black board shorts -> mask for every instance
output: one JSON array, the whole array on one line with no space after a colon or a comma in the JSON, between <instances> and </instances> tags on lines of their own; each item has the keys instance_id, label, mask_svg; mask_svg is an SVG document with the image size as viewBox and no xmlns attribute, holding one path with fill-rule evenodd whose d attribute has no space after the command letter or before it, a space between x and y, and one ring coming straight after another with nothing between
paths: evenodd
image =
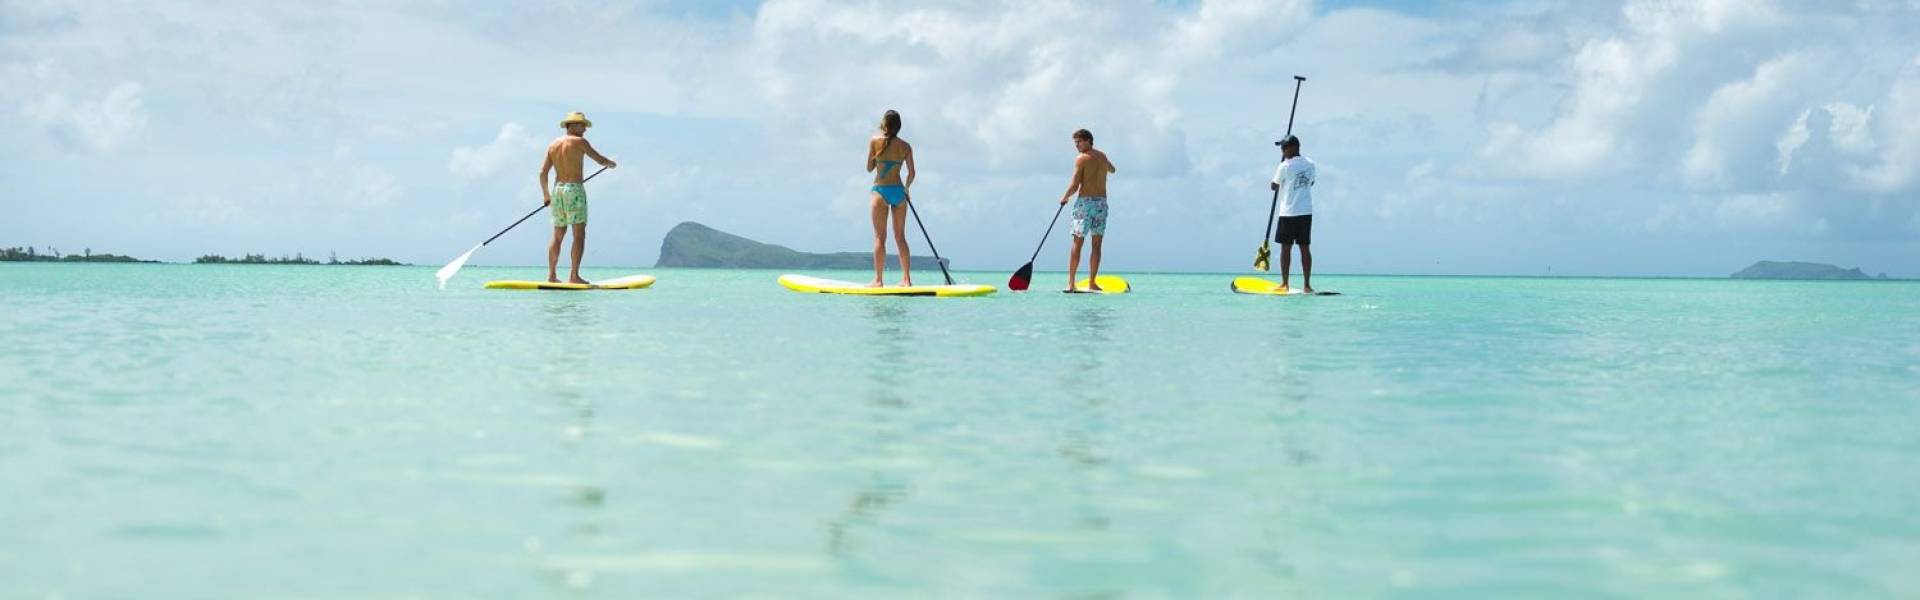
<instances>
[{"instance_id":1,"label":"black board shorts","mask_svg":"<svg viewBox=\"0 0 1920 600\"><path fill-rule=\"evenodd\" d=\"M1308 215L1279 217L1275 232L1274 242L1282 244L1288 244L1311 245L1312 214Z\"/></svg>"}]
</instances>

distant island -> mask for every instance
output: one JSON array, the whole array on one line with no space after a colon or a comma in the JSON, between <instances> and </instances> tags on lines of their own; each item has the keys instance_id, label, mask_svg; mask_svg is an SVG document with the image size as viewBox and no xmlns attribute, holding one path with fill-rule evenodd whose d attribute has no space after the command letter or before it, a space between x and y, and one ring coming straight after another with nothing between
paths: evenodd
<instances>
[{"instance_id":1,"label":"distant island","mask_svg":"<svg viewBox=\"0 0 1920 600\"><path fill-rule=\"evenodd\" d=\"M1860 268L1844 269L1830 264L1803 262L1760 261L1730 276L1736 279L1780 279L1803 280L1862 280L1875 279L1862 272ZM1885 274L1881 272L1876 279L1887 279Z\"/></svg>"},{"instance_id":2,"label":"distant island","mask_svg":"<svg viewBox=\"0 0 1920 600\"><path fill-rule=\"evenodd\" d=\"M663 240L656 267L725 268L832 269L857 270L872 268L872 253L865 252L807 253L719 231L696 222L682 222L669 231ZM917 265L938 268L932 257L913 256L912 261ZM890 269L896 265L895 256L889 255L887 259Z\"/></svg>"},{"instance_id":3,"label":"distant island","mask_svg":"<svg viewBox=\"0 0 1920 600\"><path fill-rule=\"evenodd\" d=\"M0 249L0 262L76 262L99 263L159 263L163 261L138 259L134 257L107 253L94 254L89 247L80 254L63 254L56 248L48 247L44 253L35 247L9 247ZM369 266L409 266L386 258L374 258L347 260L343 261L331 254L325 262L308 258L297 252L294 256L271 258L263 254L246 254L239 258L231 258L214 254L204 255L193 260L194 264L262 264L285 265L346 265Z\"/></svg>"},{"instance_id":4,"label":"distant island","mask_svg":"<svg viewBox=\"0 0 1920 600\"><path fill-rule=\"evenodd\" d=\"M203 255L194 260L194 264L261 264L284 265L345 265L368 266L407 266L406 264L383 258L375 258L341 261L334 255L330 255L327 261L323 262L315 259L306 258L300 252L290 257L283 255L277 258L270 258L263 254L247 254L240 258L236 259L214 254Z\"/></svg>"},{"instance_id":5,"label":"distant island","mask_svg":"<svg viewBox=\"0 0 1920 600\"><path fill-rule=\"evenodd\" d=\"M83 262L106 263L151 263L156 261L143 260L129 256L106 253L94 255L88 247L82 254L62 255L56 248L49 248L47 253L42 253L32 247L12 247L0 249L0 262Z\"/></svg>"}]
</instances>

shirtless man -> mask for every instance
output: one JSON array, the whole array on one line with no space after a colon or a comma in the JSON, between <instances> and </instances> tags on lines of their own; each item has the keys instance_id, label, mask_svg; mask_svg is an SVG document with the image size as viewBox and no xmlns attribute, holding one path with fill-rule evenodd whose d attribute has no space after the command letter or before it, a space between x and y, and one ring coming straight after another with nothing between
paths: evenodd
<instances>
[{"instance_id":1,"label":"shirtless man","mask_svg":"<svg viewBox=\"0 0 1920 600\"><path fill-rule=\"evenodd\" d=\"M1086 128L1073 132L1073 141L1078 152L1070 185L1058 202L1064 206L1077 192L1078 196L1073 207L1071 230L1073 237L1069 260L1069 275L1067 291L1077 291L1076 276L1084 238L1091 236L1092 246L1089 262L1089 290L1101 291L1097 280L1107 216L1107 175L1118 171L1105 153L1093 148L1093 135Z\"/></svg>"},{"instance_id":2,"label":"shirtless man","mask_svg":"<svg viewBox=\"0 0 1920 600\"><path fill-rule=\"evenodd\" d=\"M567 133L553 141L547 150L539 175L544 204L551 208L553 235L549 248L549 283L560 283L556 270L561 245L568 228L572 228L574 237L571 249L571 265L569 283L588 284L578 273L584 251L588 210L583 173L583 157L589 157L605 168L615 168L616 163L598 153L583 136L592 123L580 112L573 112L560 123ZM556 182L549 188L549 171L553 172Z\"/></svg>"}]
</instances>

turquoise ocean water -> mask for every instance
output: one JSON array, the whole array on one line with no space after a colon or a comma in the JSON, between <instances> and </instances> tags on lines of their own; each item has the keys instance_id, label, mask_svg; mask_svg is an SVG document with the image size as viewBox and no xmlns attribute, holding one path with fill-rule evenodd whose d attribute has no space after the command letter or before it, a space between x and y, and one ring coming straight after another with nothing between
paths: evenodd
<instances>
[{"instance_id":1,"label":"turquoise ocean water","mask_svg":"<svg viewBox=\"0 0 1920 600\"><path fill-rule=\"evenodd\" d=\"M480 290L486 278L537 278L540 269L467 267L446 291L434 290L432 268L0 264L0 597L332 596L643 597L1916 597L1920 588L1920 283L1321 276L1316 283L1345 297L1238 297L1224 275L1136 275L1134 295L999 294L983 299L853 298L786 292L767 271L588 269L589 278L652 271L662 280L650 291L567 293ZM1006 272L973 272L962 279L1002 285ZM1052 290L1063 276L1041 273L1035 287Z\"/></svg>"}]
</instances>

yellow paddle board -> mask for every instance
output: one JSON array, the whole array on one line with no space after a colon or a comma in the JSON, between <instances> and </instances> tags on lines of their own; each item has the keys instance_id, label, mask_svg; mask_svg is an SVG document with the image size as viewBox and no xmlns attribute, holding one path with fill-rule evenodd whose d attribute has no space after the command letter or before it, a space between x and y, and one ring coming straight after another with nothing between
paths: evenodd
<instances>
[{"instance_id":1,"label":"yellow paddle board","mask_svg":"<svg viewBox=\"0 0 1920 600\"><path fill-rule=\"evenodd\" d=\"M1079 279L1076 283L1076 289L1073 293L1125 294L1131 291L1130 283L1122 277L1107 275L1101 275L1097 279L1101 289L1097 292L1090 289L1091 280L1084 278Z\"/></svg>"},{"instance_id":2,"label":"yellow paddle board","mask_svg":"<svg viewBox=\"0 0 1920 600\"><path fill-rule=\"evenodd\" d=\"M1231 290L1237 293L1259 295L1308 295L1304 290L1284 287L1278 282L1255 277L1239 277L1234 279L1231 285ZM1317 291L1311 295L1320 296L1339 295L1339 292Z\"/></svg>"},{"instance_id":3,"label":"yellow paddle board","mask_svg":"<svg viewBox=\"0 0 1920 600\"><path fill-rule=\"evenodd\" d=\"M777 280L782 286L794 291L802 292L855 295L890 296L921 296L954 297L981 296L994 293L997 289L993 286L967 284L945 285L920 285L905 287L894 286L874 288L857 283L786 273Z\"/></svg>"},{"instance_id":4,"label":"yellow paddle board","mask_svg":"<svg viewBox=\"0 0 1920 600\"><path fill-rule=\"evenodd\" d=\"M588 284L556 283L541 281L528 281L508 280L488 281L485 285L485 289L544 290L617 290L646 288L655 283L656 278L650 275L639 274Z\"/></svg>"}]
</instances>

